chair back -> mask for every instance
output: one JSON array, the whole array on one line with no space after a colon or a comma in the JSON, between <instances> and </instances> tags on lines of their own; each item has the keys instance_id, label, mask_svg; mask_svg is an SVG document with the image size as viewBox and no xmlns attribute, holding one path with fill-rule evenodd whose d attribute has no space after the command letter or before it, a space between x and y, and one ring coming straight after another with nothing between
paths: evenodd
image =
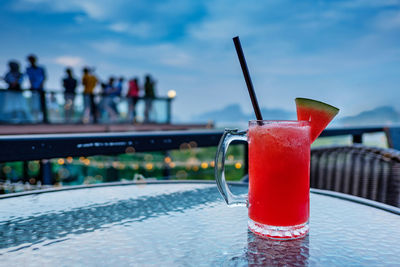
<instances>
[{"instance_id":1,"label":"chair back","mask_svg":"<svg viewBox=\"0 0 400 267\"><path fill-rule=\"evenodd\" d=\"M353 195L377 201L398 207L400 207L400 151L391 149L375 148L356 144L349 146L338 146L315 148L311 149L310 186L319 189L324 189Z\"/></svg>"}]
</instances>

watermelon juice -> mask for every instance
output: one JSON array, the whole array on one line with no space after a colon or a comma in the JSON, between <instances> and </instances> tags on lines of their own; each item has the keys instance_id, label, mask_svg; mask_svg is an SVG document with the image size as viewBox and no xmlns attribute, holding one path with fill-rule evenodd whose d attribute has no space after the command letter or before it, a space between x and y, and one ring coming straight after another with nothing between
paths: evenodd
<instances>
[{"instance_id":1,"label":"watermelon juice","mask_svg":"<svg viewBox=\"0 0 400 267\"><path fill-rule=\"evenodd\" d=\"M310 161L310 123L306 121L250 121L248 133L249 153L249 192L248 197L249 219L249 229L256 233L264 236L288 239L305 235L308 231L309 205L309 183Z\"/></svg>"}]
</instances>

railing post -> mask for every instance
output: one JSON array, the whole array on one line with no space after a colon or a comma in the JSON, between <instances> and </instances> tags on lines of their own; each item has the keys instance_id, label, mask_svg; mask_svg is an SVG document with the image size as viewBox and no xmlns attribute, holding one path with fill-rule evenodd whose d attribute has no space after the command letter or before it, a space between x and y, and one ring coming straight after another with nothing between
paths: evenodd
<instances>
[{"instance_id":1,"label":"railing post","mask_svg":"<svg viewBox=\"0 0 400 267\"><path fill-rule=\"evenodd\" d=\"M243 160L244 164L243 163L244 167L244 175L247 175L248 173L248 143L246 143L248 142L244 143L244 153L243 158L244 156Z\"/></svg>"},{"instance_id":2,"label":"railing post","mask_svg":"<svg viewBox=\"0 0 400 267\"><path fill-rule=\"evenodd\" d=\"M354 134L353 133L352 138L353 143L358 144L362 144L362 134Z\"/></svg>"},{"instance_id":3,"label":"railing post","mask_svg":"<svg viewBox=\"0 0 400 267\"><path fill-rule=\"evenodd\" d=\"M51 164L50 160L45 159L40 161L40 178L42 182L42 184L47 185L52 185L53 183L52 172L51 168Z\"/></svg>"},{"instance_id":4,"label":"railing post","mask_svg":"<svg viewBox=\"0 0 400 267\"><path fill-rule=\"evenodd\" d=\"M172 100L171 98L167 98L167 124L171 124L171 104Z\"/></svg>"},{"instance_id":5,"label":"railing post","mask_svg":"<svg viewBox=\"0 0 400 267\"><path fill-rule=\"evenodd\" d=\"M167 157L170 158L170 154L168 150L164 151L164 158L163 175L163 179L170 179L170 171L169 162L166 162L166 159Z\"/></svg>"},{"instance_id":6,"label":"railing post","mask_svg":"<svg viewBox=\"0 0 400 267\"><path fill-rule=\"evenodd\" d=\"M97 114L98 116L97 106L95 102L95 96L93 93L89 95L90 101L90 112L92 116L93 120L93 123L95 124L99 123L98 122ZM101 104L101 101L100 102Z\"/></svg>"},{"instance_id":7,"label":"railing post","mask_svg":"<svg viewBox=\"0 0 400 267\"><path fill-rule=\"evenodd\" d=\"M39 90L40 102L41 109L43 117L43 123L47 124L49 123L48 119L47 104L46 97L46 93L44 89L42 88L43 89Z\"/></svg>"},{"instance_id":8,"label":"railing post","mask_svg":"<svg viewBox=\"0 0 400 267\"><path fill-rule=\"evenodd\" d=\"M28 169L29 171L28 165L28 161L23 161L23 177L22 179L24 183L30 180L29 178L29 174Z\"/></svg>"}]
</instances>

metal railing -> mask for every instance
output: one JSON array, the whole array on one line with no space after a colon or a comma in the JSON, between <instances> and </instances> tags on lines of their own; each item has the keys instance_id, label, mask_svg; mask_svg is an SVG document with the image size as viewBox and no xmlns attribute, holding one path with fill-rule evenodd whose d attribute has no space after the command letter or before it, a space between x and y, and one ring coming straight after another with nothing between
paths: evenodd
<instances>
[{"instance_id":1,"label":"metal railing","mask_svg":"<svg viewBox=\"0 0 400 267\"><path fill-rule=\"evenodd\" d=\"M110 155L121 154L132 148L137 152L158 151L165 151L179 148L184 143L194 142L200 147L217 146L223 130L198 130L196 131L163 131L116 133L65 134L27 135L8 135L0 136L0 162L20 161L46 159L61 157L76 156ZM376 127L367 127L363 128L353 128L327 129L322 132L320 137L339 136L351 136L353 143L362 143L364 134L383 132L387 134L389 129L393 130L398 128ZM390 145L390 136L387 135Z\"/></svg>"},{"instance_id":2,"label":"metal railing","mask_svg":"<svg viewBox=\"0 0 400 267\"><path fill-rule=\"evenodd\" d=\"M51 171L44 170L51 170L51 162L46 159L59 158L76 157L102 155L116 155L135 152L142 152L159 151L163 152L167 155L169 150L179 149L186 145L191 143L198 147L213 147L217 146L223 132L220 130L204 130L200 131L179 131L149 132L111 133L67 134L25 135L18 135L0 136L0 162L4 162L40 160L41 175L40 180L45 184L52 184ZM388 133L388 128L380 127L372 128L357 128L335 129L327 129L320 136L352 136L353 143L361 143L364 134L382 132ZM243 163L243 168L246 173L247 170L247 147L245 144Z\"/></svg>"},{"instance_id":3,"label":"metal railing","mask_svg":"<svg viewBox=\"0 0 400 267\"><path fill-rule=\"evenodd\" d=\"M165 97L157 97L153 99L147 99L142 97L138 98L135 106L133 106L133 98L118 96L108 96L101 94L95 94L91 100L90 96L79 93L72 95L67 95L59 91L46 90L44 93L44 104L42 106L40 92L33 90L26 90L16 91L0 89L0 124L26 124L49 123L53 124L76 123L133 123L131 122L165 123L169 124L171 121L171 107L173 98Z\"/></svg>"}]
</instances>

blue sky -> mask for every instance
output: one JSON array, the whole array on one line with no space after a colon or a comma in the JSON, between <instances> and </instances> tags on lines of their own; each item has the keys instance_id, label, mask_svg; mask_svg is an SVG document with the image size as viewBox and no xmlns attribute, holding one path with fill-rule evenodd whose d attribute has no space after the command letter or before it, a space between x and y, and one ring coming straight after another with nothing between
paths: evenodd
<instances>
[{"instance_id":1,"label":"blue sky","mask_svg":"<svg viewBox=\"0 0 400 267\"><path fill-rule=\"evenodd\" d=\"M0 9L0 28L2 35L0 46L0 73L5 73L7 60L16 59L26 66L25 56L32 52L38 55L40 64L45 65L49 76L46 87L59 89L65 66L73 66L80 77L83 65L96 66L96 75L105 80L109 75L140 76L150 73L156 78L158 93L164 96L170 88L178 91L173 112L182 119L188 119L193 115L238 102L245 111L251 111L251 106L232 41L232 37L239 34L261 107L280 108L294 111L294 97L311 97L341 107L341 116L350 115L382 105L392 105L400 111L400 0L299 1L237 1L221 0L199 1L173 0L162 1L134 0L72 0L68 1L48 0L3 0Z\"/></svg>"}]
</instances>

